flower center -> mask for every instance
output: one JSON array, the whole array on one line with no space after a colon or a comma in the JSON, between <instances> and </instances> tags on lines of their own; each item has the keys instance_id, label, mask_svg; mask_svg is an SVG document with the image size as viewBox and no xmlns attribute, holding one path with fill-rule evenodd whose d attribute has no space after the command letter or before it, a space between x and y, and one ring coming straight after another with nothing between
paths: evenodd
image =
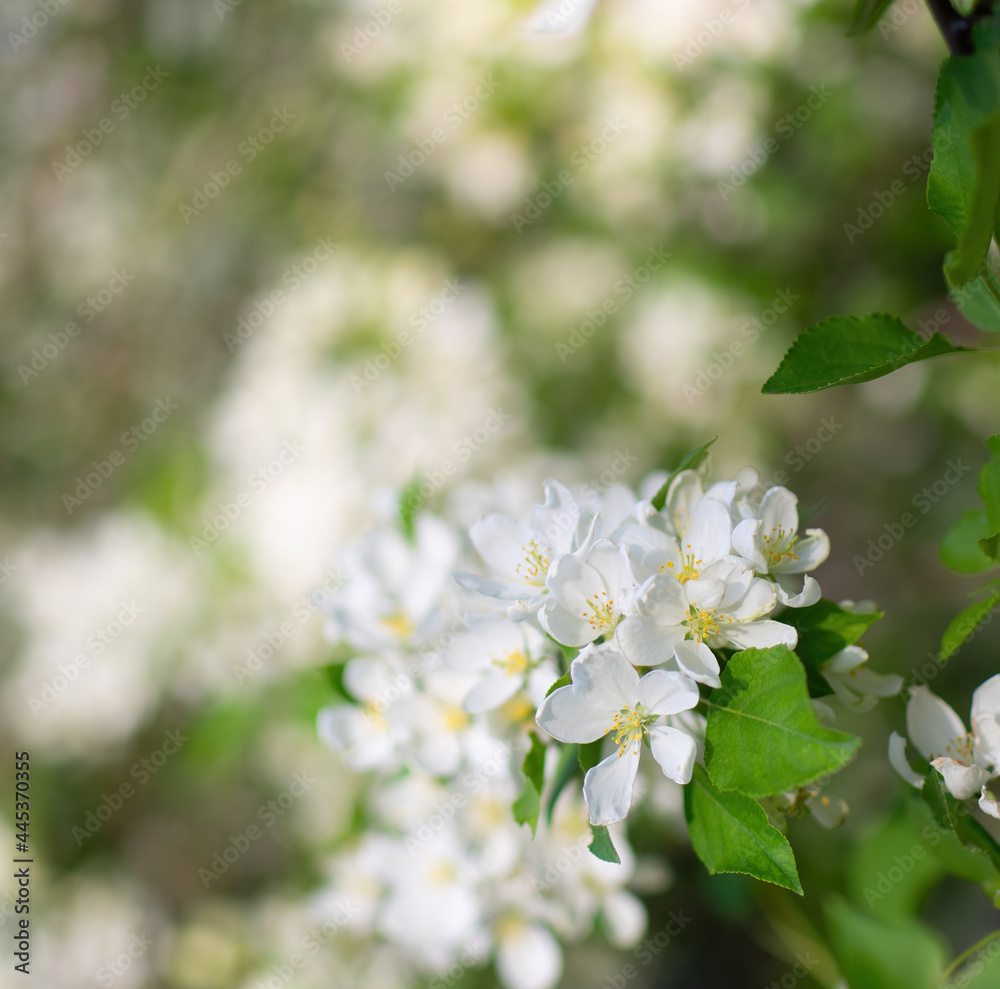
<instances>
[{"instance_id":1,"label":"flower center","mask_svg":"<svg viewBox=\"0 0 1000 989\"><path fill-rule=\"evenodd\" d=\"M404 613L400 612L396 612L382 619L382 624L396 635L402 638L412 635L414 629L412 623Z\"/></svg>"},{"instance_id":2,"label":"flower center","mask_svg":"<svg viewBox=\"0 0 1000 989\"><path fill-rule=\"evenodd\" d=\"M607 591L602 591L591 598L585 598L588 610L581 614L595 631L613 631L621 620L621 616L615 607L614 600L608 597Z\"/></svg>"},{"instance_id":3,"label":"flower center","mask_svg":"<svg viewBox=\"0 0 1000 989\"><path fill-rule=\"evenodd\" d=\"M531 540L526 546L522 546L521 550L524 555L523 561L516 566L515 571L528 584L543 585L550 565L551 547L546 547L543 551L535 540Z\"/></svg>"},{"instance_id":4,"label":"flower center","mask_svg":"<svg viewBox=\"0 0 1000 989\"><path fill-rule=\"evenodd\" d=\"M685 583L690 580L699 578L700 572L700 568L703 561L700 559L696 559L694 552L686 553L682 551L680 555L681 560L681 564L680 568L676 568L673 562L667 562L666 567L681 584ZM664 567L660 567L660 571L664 572ZM690 551L691 547L689 543L687 547Z\"/></svg>"},{"instance_id":5,"label":"flower center","mask_svg":"<svg viewBox=\"0 0 1000 989\"><path fill-rule=\"evenodd\" d=\"M606 730L605 734L610 732L618 748L619 758L634 742L637 747L644 735L648 734L648 725L658 716L646 714L641 704L636 704L634 708L630 706L626 706L614 716L612 726Z\"/></svg>"},{"instance_id":6,"label":"flower center","mask_svg":"<svg viewBox=\"0 0 1000 989\"><path fill-rule=\"evenodd\" d=\"M716 609L698 609L692 605L689 610L691 617L687 620L681 623L689 629L692 636L697 642L702 642L708 637L718 634L723 622L731 622L732 618L719 615Z\"/></svg>"},{"instance_id":7,"label":"flower center","mask_svg":"<svg viewBox=\"0 0 1000 989\"><path fill-rule=\"evenodd\" d=\"M798 541L795 531L778 526L763 535L763 541L762 551L770 567L776 566L786 561L798 561L798 556L794 553Z\"/></svg>"},{"instance_id":8,"label":"flower center","mask_svg":"<svg viewBox=\"0 0 1000 989\"><path fill-rule=\"evenodd\" d=\"M469 717L460 707L448 704L444 706L441 716L444 728L449 732L458 732L463 730L469 725Z\"/></svg>"},{"instance_id":9,"label":"flower center","mask_svg":"<svg viewBox=\"0 0 1000 989\"><path fill-rule=\"evenodd\" d=\"M941 755L955 759L960 762L972 765L974 760L973 755L974 737L972 733L969 734L951 739L946 746L944 751Z\"/></svg>"},{"instance_id":10,"label":"flower center","mask_svg":"<svg viewBox=\"0 0 1000 989\"><path fill-rule=\"evenodd\" d=\"M527 656L520 650L515 650L501 658L492 660L493 665L497 666L508 676L523 676L531 667L531 663Z\"/></svg>"}]
</instances>

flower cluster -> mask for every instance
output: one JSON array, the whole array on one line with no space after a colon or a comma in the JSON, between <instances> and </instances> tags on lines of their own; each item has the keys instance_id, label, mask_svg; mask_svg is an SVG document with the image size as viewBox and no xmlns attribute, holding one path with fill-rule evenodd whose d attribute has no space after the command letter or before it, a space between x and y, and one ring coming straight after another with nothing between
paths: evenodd
<instances>
[{"instance_id":1,"label":"flower cluster","mask_svg":"<svg viewBox=\"0 0 1000 989\"><path fill-rule=\"evenodd\" d=\"M501 981L511 989L546 989L562 970L560 941L584 937L599 920L615 943L626 946L642 935L643 906L627 888L635 865L620 825L637 797L689 782L704 749L705 717L697 711L702 691L719 686L722 664L731 650L797 645L796 628L774 616L778 608L802 608L820 601L820 587L809 574L827 558L830 542L819 528L800 533L796 497L782 486L762 490L755 470L709 486L700 467L648 477L636 492L621 484L577 494L551 479L527 521L499 512L472 512L467 543L460 528L424 511L362 535L345 564L351 579L330 601L328 635L353 656L339 668L343 701L320 711L320 735L355 772L368 772L364 838L333 861L324 903L354 903L353 926L357 934L383 939L422 973L494 961ZM900 685L864 670L865 650L853 646L828 660L819 671L847 706L862 709ZM820 823L837 824L846 807L803 790L785 795L789 807L815 807ZM621 863L602 861L585 851L595 828L611 825ZM598 749L580 787L568 785L577 754L556 742ZM524 756L540 758L534 790ZM643 744L653 760L639 767ZM502 503L497 490L484 507Z\"/></svg>"},{"instance_id":2,"label":"flower cluster","mask_svg":"<svg viewBox=\"0 0 1000 989\"><path fill-rule=\"evenodd\" d=\"M906 712L907 733L919 752L942 777L947 790L958 800L965 800L979 794L979 807L990 816L1000 819L1000 803L987 787L987 782L1000 774L1000 675L994 675L973 692L971 716L972 731L968 733L960 716L943 700L923 686L912 686ZM924 787L924 777L912 768L906 756L906 738L893 731L889 743L889 761L902 777L916 787Z\"/></svg>"},{"instance_id":3,"label":"flower cluster","mask_svg":"<svg viewBox=\"0 0 1000 989\"><path fill-rule=\"evenodd\" d=\"M721 685L718 650L797 645L796 628L770 618L777 606L802 607L820 600L819 584L806 573L825 561L830 543L823 530L810 529L800 536L796 496L783 487L771 487L757 501L758 475L748 468L731 480L706 487L700 471L689 468L668 479L653 478L643 486L648 497L630 497L618 487L581 505L561 483L547 481L545 503L535 508L530 524L496 513L472 525L470 538L492 575L456 574L461 586L491 600L523 628L534 622L562 647L581 649L571 665L571 682L551 693L537 711L537 723L552 739L586 744L610 735L615 747L585 778L584 793L593 825L612 824L628 815L643 741L666 776L682 785L690 781L698 749L699 717L691 713L700 700L698 682L714 687ZM640 678L635 668L657 668Z\"/></svg>"}]
</instances>

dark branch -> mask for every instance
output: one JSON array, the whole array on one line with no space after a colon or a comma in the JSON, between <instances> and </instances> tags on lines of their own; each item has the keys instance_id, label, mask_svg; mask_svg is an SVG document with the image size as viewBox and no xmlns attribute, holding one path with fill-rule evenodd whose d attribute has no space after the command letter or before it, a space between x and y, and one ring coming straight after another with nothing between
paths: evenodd
<instances>
[{"instance_id":1,"label":"dark branch","mask_svg":"<svg viewBox=\"0 0 1000 989\"><path fill-rule=\"evenodd\" d=\"M927 0L927 4L951 54L955 56L964 56L973 54L972 28L975 22L975 17L964 17L956 11L948 0Z\"/></svg>"}]
</instances>

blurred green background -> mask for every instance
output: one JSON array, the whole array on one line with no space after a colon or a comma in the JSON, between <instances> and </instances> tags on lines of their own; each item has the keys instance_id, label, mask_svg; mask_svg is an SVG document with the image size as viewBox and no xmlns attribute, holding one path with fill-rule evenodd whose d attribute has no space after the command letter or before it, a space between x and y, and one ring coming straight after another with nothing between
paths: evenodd
<instances>
[{"instance_id":1,"label":"blurred green background","mask_svg":"<svg viewBox=\"0 0 1000 989\"><path fill-rule=\"evenodd\" d=\"M354 782L314 737L313 715L331 696L320 668L332 658L312 591L336 578L338 551L373 514L379 492L435 469L496 408L512 417L495 438L463 460L456 480L589 481L627 451L630 482L717 434L715 474L753 463L768 476L783 470L807 521L830 532L834 552L818 575L827 598L874 599L887 614L866 643L878 671L907 674L936 654L942 630L978 581L945 572L936 540L975 499L983 437L996 431L995 365L920 364L864 386L803 397L761 397L760 388L799 329L835 312L891 311L966 343L978 336L947 300L939 266L949 233L923 202L934 78L944 49L924 8L904 3L867 37L845 38L850 4L755 0L605 0L585 34L562 40L521 30L531 4L501 0L399 0L394 4L181 0L7 2L0 16L0 281L3 287L0 470L3 752L32 751L38 981L47 986L85 986L143 930L154 942L114 984L198 989L255 984L309 923L302 906L322 881L324 858L352 828ZM887 734L904 720L898 698L842 725L863 735L867 754L832 786L853 808L846 827L832 835L805 821L790 828L808 898L799 904L740 877L707 877L682 840L638 822L637 849L668 851L677 879L651 906L651 931L681 905L696 922L635 984L695 987L766 985L789 970L790 944L811 945L825 890L879 870L873 830L909 796L883 759ZM957 953L990 928L990 903L977 887L930 875L912 893ZM299 771L318 781L239 863L206 889L197 871ZM972 688L996 670L997 629L988 625L931 683L964 716ZM855 561L953 462L970 467L883 558L859 574ZM298 605L311 615L259 674L240 682L231 669ZM187 739L91 834L86 822L171 732ZM565 986L599 986L614 951L598 937L570 951ZM2 846L13 846L12 799L0 807ZM351 985L331 947L325 985ZM243 493L248 501L228 524L214 523ZM128 603L138 616L115 625Z\"/></svg>"}]
</instances>

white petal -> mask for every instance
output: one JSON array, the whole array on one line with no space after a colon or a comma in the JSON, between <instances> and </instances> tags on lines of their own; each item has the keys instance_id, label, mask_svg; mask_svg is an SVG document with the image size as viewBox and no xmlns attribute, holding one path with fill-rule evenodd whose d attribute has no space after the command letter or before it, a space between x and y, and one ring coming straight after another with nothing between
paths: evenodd
<instances>
[{"instance_id":1,"label":"white petal","mask_svg":"<svg viewBox=\"0 0 1000 989\"><path fill-rule=\"evenodd\" d=\"M784 645L793 650L797 642L797 631L794 627L772 620L763 620L743 623L728 623L720 627L719 637L740 649L753 648L768 648L773 646Z\"/></svg>"},{"instance_id":2,"label":"white petal","mask_svg":"<svg viewBox=\"0 0 1000 989\"><path fill-rule=\"evenodd\" d=\"M611 892L605 896L602 907L608 938L613 945L622 949L635 945L645 932L648 922L648 916L644 905L636 896L625 890L619 889Z\"/></svg>"},{"instance_id":3,"label":"white petal","mask_svg":"<svg viewBox=\"0 0 1000 989\"><path fill-rule=\"evenodd\" d=\"M677 643L674 648L674 657L681 670L691 678L712 687L720 687L721 683L719 676L720 666L717 658L709 647L703 643L692 640L686 640Z\"/></svg>"},{"instance_id":4,"label":"white petal","mask_svg":"<svg viewBox=\"0 0 1000 989\"><path fill-rule=\"evenodd\" d=\"M545 501L543 505L535 506L533 513L533 525L535 536L539 542L551 548L556 555L570 552L580 516L580 509L574 497L566 487L554 479L549 479L544 482Z\"/></svg>"},{"instance_id":5,"label":"white petal","mask_svg":"<svg viewBox=\"0 0 1000 989\"><path fill-rule=\"evenodd\" d=\"M906 744L906 739L894 730L889 737L888 754L889 762L899 775L913 786L921 789L924 784L924 778L911 767L905 754Z\"/></svg>"},{"instance_id":6,"label":"white petal","mask_svg":"<svg viewBox=\"0 0 1000 989\"><path fill-rule=\"evenodd\" d=\"M956 799L964 800L979 792L989 778L987 771L980 766L972 765L947 757L939 757L931 760L931 765L942 774L947 788Z\"/></svg>"},{"instance_id":7,"label":"white petal","mask_svg":"<svg viewBox=\"0 0 1000 989\"><path fill-rule=\"evenodd\" d=\"M697 754L697 746L695 740L685 732L668 726L657 726L649 729L649 738L652 755L667 777L680 784L690 783Z\"/></svg>"},{"instance_id":8,"label":"white petal","mask_svg":"<svg viewBox=\"0 0 1000 989\"><path fill-rule=\"evenodd\" d=\"M954 741L965 739L966 729L961 719L947 703L923 686L911 687L906 713L907 733L919 752L929 760L945 754Z\"/></svg>"},{"instance_id":9,"label":"white petal","mask_svg":"<svg viewBox=\"0 0 1000 989\"><path fill-rule=\"evenodd\" d=\"M506 989L552 989L561 977L563 965L560 944L546 928L538 924L519 924L509 935L499 938L496 957L497 974Z\"/></svg>"},{"instance_id":10,"label":"white petal","mask_svg":"<svg viewBox=\"0 0 1000 989\"><path fill-rule=\"evenodd\" d=\"M768 614L774 609L777 598L776 586L771 581L760 578L754 578L749 584L745 593L738 603L726 609L727 615L738 621L750 621Z\"/></svg>"},{"instance_id":11,"label":"white petal","mask_svg":"<svg viewBox=\"0 0 1000 989\"><path fill-rule=\"evenodd\" d=\"M778 578L776 585L778 601L783 606L796 608L807 607L817 603L821 597L821 588L817 581L810 576L805 575L802 589L798 593L790 592L785 585L789 578Z\"/></svg>"},{"instance_id":12,"label":"white petal","mask_svg":"<svg viewBox=\"0 0 1000 989\"><path fill-rule=\"evenodd\" d=\"M757 519L745 519L736 525L732 533L732 540L733 548L736 554L750 562L756 571L763 574L768 572L767 560L759 550L757 537L762 523Z\"/></svg>"},{"instance_id":13,"label":"white petal","mask_svg":"<svg viewBox=\"0 0 1000 989\"><path fill-rule=\"evenodd\" d=\"M878 697L888 697L897 695L902 688L904 682L901 676L894 674L883 675L866 668L859 668L847 675L846 682L863 694Z\"/></svg>"},{"instance_id":14,"label":"white petal","mask_svg":"<svg viewBox=\"0 0 1000 989\"><path fill-rule=\"evenodd\" d=\"M836 828L842 824L848 812L849 808L845 801L838 797L832 797L824 795L816 795L806 800L806 806L816 821L822 826L829 829Z\"/></svg>"},{"instance_id":15,"label":"white petal","mask_svg":"<svg viewBox=\"0 0 1000 989\"><path fill-rule=\"evenodd\" d=\"M572 613L556 600L550 600L538 611L538 619L543 628L558 642L568 646L581 647L593 641L601 633L581 615Z\"/></svg>"},{"instance_id":16,"label":"white petal","mask_svg":"<svg viewBox=\"0 0 1000 989\"><path fill-rule=\"evenodd\" d=\"M701 698L696 684L687 676L675 671L653 670L640 679L636 692L636 698L648 713L659 715L672 715L695 707Z\"/></svg>"},{"instance_id":17,"label":"white petal","mask_svg":"<svg viewBox=\"0 0 1000 989\"><path fill-rule=\"evenodd\" d=\"M571 664L572 680L574 687L592 698L595 705L599 705L610 711L620 711L623 707L634 705L640 676L632 666L611 643L584 649Z\"/></svg>"},{"instance_id":18,"label":"white petal","mask_svg":"<svg viewBox=\"0 0 1000 989\"><path fill-rule=\"evenodd\" d=\"M828 558L830 551L830 540L823 529L807 529L805 537L798 539L794 547L794 558L789 558L771 567L773 573L802 573L820 566Z\"/></svg>"},{"instance_id":19,"label":"white petal","mask_svg":"<svg viewBox=\"0 0 1000 989\"><path fill-rule=\"evenodd\" d=\"M868 661L869 655L862 647L855 645L849 645L823 662L820 668L823 673L841 674L848 673Z\"/></svg>"},{"instance_id":20,"label":"white petal","mask_svg":"<svg viewBox=\"0 0 1000 989\"><path fill-rule=\"evenodd\" d=\"M972 724L976 739L976 749L981 755L981 761L989 765L1000 766L1000 675L995 675L983 683L973 694L972 709Z\"/></svg>"},{"instance_id":21,"label":"white petal","mask_svg":"<svg viewBox=\"0 0 1000 989\"><path fill-rule=\"evenodd\" d=\"M523 684L523 676L510 675L502 671L499 670L485 674L470 690L463 701L463 709L469 714L477 714L496 709L516 694Z\"/></svg>"},{"instance_id":22,"label":"white petal","mask_svg":"<svg viewBox=\"0 0 1000 989\"><path fill-rule=\"evenodd\" d=\"M681 544L683 551L694 553L696 559L706 566L718 558L729 554L731 546L731 520L729 512L725 505L713 498L702 497L695 505L689 525Z\"/></svg>"},{"instance_id":23,"label":"white petal","mask_svg":"<svg viewBox=\"0 0 1000 989\"><path fill-rule=\"evenodd\" d=\"M979 803L980 808L988 815L1000 820L1000 805L997 800L989 790L985 784L982 788Z\"/></svg>"},{"instance_id":24,"label":"white petal","mask_svg":"<svg viewBox=\"0 0 1000 989\"><path fill-rule=\"evenodd\" d=\"M564 742L575 743L588 743L600 738L612 727L613 715L605 708L592 705L590 698L576 690L573 686L564 686L556 690L544 700L536 715L536 723L552 737Z\"/></svg>"},{"instance_id":25,"label":"white petal","mask_svg":"<svg viewBox=\"0 0 1000 989\"><path fill-rule=\"evenodd\" d=\"M687 581L683 586L686 598L689 604L700 610L711 610L719 607L726 592L727 585L724 580L704 576L697 579Z\"/></svg>"},{"instance_id":26,"label":"white petal","mask_svg":"<svg viewBox=\"0 0 1000 989\"><path fill-rule=\"evenodd\" d=\"M654 619L641 614L634 614L625 619L617 628L615 637L621 651L634 666L658 666L672 658L675 644L683 639L686 634L686 629L680 625L672 626L662 626L656 623Z\"/></svg>"},{"instance_id":27,"label":"white petal","mask_svg":"<svg viewBox=\"0 0 1000 989\"><path fill-rule=\"evenodd\" d=\"M453 575L456 582L463 588L487 597L496 598L500 600L517 600L523 598L531 590L525 583L483 577L465 572L457 572Z\"/></svg>"},{"instance_id":28,"label":"white petal","mask_svg":"<svg viewBox=\"0 0 1000 989\"><path fill-rule=\"evenodd\" d=\"M797 532L799 523L797 507L797 497L785 487L776 486L769 489L764 495L761 502L759 515L762 521L761 533L768 535L779 529L793 533Z\"/></svg>"},{"instance_id":29,"label":"white petal","mask_svg":"<svg viewBox=\"0 0 1000 989\"><path fill-rule=\"evenodd\" d=\"M510 517L498 514L493 514L471 525L469 534L471 541L482 558L491 569L507 577L525 583L525 574L529 572L524 566L526 548L535 536L526 525ZM540 585L544 582L545 573L530 582Z\"/></svg>"},{"instance_id":30,"label":"white petal","mask_svg":"<svg viewBox=\"0 0 1000 989\"><path fill-rule=\"evenodd\" d=\"M608 757L589 770L585 776L583 792L589 811L590 823L596 825L608 825L623 819L627 816L631 804L633 785L638 771L640 742L634 742L620 756L618 748Z\"/></svg>"}]
</instances>

